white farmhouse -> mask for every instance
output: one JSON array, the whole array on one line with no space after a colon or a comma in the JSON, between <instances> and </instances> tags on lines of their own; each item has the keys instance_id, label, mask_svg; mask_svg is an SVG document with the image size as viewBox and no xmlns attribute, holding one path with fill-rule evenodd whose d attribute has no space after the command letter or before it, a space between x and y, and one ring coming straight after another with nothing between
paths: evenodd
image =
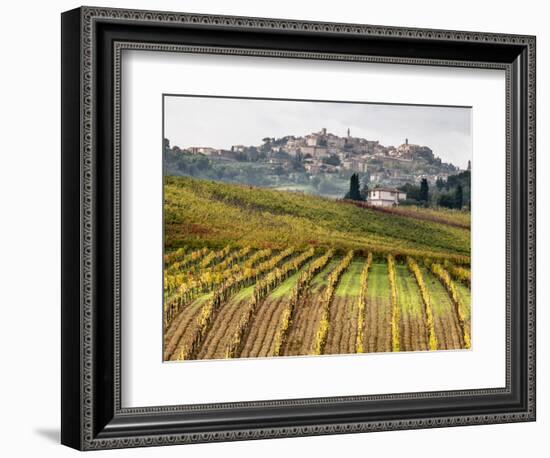
<instances>
[{"instance_id":1,"label":"white farmhouse","mask_svg":"<svg viewBox=\"0 0 550 458\"><path fill-rule=\"evenodd\" d=\"M406 193L394 188L379 187L373 189L369 191L368 197L368 201L369 205L385 207L397 206L401 200L406 200Z\"/></svg>"}]
</instances>

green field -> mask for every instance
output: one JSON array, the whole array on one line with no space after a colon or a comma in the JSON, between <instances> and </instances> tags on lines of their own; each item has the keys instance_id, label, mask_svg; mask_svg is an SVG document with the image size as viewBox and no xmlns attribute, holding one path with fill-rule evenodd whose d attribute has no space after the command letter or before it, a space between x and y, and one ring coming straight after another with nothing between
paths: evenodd
<instances>
[{"instance_id":1,"label":"green field","mask_svg":"<svg viewBox=\"0 0 550 458\"><path fill-rule=\"evenodd\" d=\"M358 281L363 267L364 261L363 259L355 259L350 265L343 275L335 292L336 297L358 297L360 290L360 282Z\"/></svg>"}]
</instances>

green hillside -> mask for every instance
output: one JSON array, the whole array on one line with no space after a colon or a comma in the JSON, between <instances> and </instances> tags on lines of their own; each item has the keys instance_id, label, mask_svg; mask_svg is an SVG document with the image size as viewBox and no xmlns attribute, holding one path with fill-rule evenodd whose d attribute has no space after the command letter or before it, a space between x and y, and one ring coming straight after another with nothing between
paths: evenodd
<instances>
[{"instance_id":1,"label":"green hillside","mask_svg":"<svg viewBox=\"0 0 550 458\"><path fill-rule=\"evenodd\" d=\"M333 247L339 250L366 250L381 254L392 253L396 255L407 254L418 256L450 258L460 262L470 260L470 230L441 222L424 220L398 214L379 212L345 203L299 193L215 182L186 177L165 177L164 197L165 227L165 244L167 250L185 246L200 246L219 247L231 244L242 246L281 248L290 246L303 247L308 246Z\"/></svg>"}]
</instances>

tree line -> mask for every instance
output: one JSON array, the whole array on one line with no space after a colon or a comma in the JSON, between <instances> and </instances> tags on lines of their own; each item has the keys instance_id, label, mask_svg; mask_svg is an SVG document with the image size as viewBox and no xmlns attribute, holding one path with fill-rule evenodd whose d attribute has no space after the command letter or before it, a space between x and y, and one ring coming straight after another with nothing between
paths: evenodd
<instances>
[{"instance_id":1,"label":"tree line","mask_svg":"<svg viewBox=\"0 0 550 458\"><path fill-rule=\"evenodd\" d=\"M438 178L434 186L431 188L426 178L422 178L419 185L408 183L398 188L407 194L407 199L400 202L400 205L438 206L453 209L457 209L470 208L471 202L470 190L471 188L471 172L468 170L458 174L449 176L446 180ZM361 186L358 173L353 173L350 178L350 185L349 190L343 198L358 201L366 201L368 197L368 185Z\"/></svg>"}]
</instances>

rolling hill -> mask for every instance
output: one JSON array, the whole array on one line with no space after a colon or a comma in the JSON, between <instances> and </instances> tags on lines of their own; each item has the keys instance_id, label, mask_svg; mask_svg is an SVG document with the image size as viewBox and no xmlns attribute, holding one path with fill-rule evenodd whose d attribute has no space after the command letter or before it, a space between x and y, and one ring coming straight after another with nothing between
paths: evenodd
<instances>
[{"instance_id":1,"label":"rolling hill","mask_svg":"<svg viewBox=\"0 0 550 458\"><path fill-rule=\"evenodd\" d=\"M431 220L412 216L406 212L382 212L320 197L291 192L202 180L196 178L166 176L164 190L165 251L185 246L217 248L229 245L280 249L290 246L301 248L310 247L333 248L341 252L352 249L384 256L388 254L399 256L411 255L436 259L448 259L455 262L468 264L470 255L470 229L445 222L445 218Z\"/></svg>"}]
</instances>

